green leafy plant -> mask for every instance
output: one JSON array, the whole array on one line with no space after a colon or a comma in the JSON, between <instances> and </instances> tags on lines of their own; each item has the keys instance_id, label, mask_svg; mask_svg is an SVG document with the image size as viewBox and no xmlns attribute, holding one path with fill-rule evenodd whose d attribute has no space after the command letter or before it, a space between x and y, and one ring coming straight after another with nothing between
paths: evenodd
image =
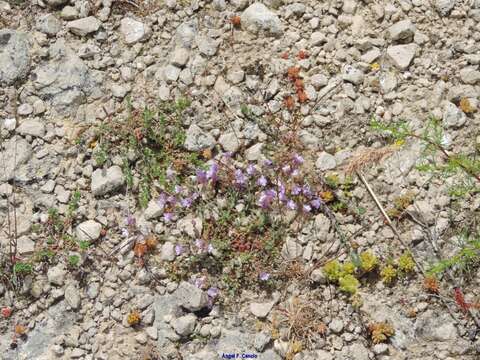
<instances>
[{"instance_id":1,"label":"green leafy plant","mask_svg":"<svg viewBox=\"0 0 480 360\"><path fill-rule=\"evenodd\" d=\"M389 285L391 284L397 279L398 273L396 269L393 265L389 264L390 265L387 265L381 269L380 274L382 280L385 284Z\"/></svg>"},{"instance_id":2,"label":"green leafy plant","mask_svg":"<svg viewBox=\"0 0 480 360\"><path fill-rule=\"evenodd\" d=\"M348 274L346 274L339 279L339 288L340 290L349 294L352 295L356 293L360 285L360 283L355 276Z\"/></svg>"},{"instance_id":3,"label":"green leafy plant","mask_svg":"<svg viewBox=\"0 0 480 360\"><path fill-rule=\"evenodd\" d=\"M360 266L362 270L366 272L370 272L374 270L377 267L378 263L378 258L369 251L365 251L360 254L360 258L361 264Z\"/></svg>"},{"instance_id":4,"label":"green leafy plant","mask_svg":"<svg viewBox=\"0 0 480 360\"><path fill-rule=\"evenodd\" d=\"M77 255L70 255L68 258L68 263L70 267L77 267L80 261L80 257Z\"/></svg>"},{"instance_id":5,"label":"green leafy plant","mask_svg":"<svg viewBox=\"0 0 480 360\"><path fill-rule=\"evenodd\" d=\"M32 265L28 263L22 262L16 262L14 266L14 272L18 275L27 275L32 273L33 269Z\"/></svg>"}]
</instances>

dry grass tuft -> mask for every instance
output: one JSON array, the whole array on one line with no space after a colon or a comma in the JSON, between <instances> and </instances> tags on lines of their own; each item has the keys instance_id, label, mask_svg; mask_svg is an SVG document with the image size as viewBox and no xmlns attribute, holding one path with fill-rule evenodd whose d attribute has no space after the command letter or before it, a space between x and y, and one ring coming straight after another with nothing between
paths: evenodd
<instances>
[{"instance_id":1,"label":"dry grass tuft","mask_svg":"<svg viewBox=\"0 0 480 360\"><path fill-rule=\"evenodd\" d=\"M370 165L374 165L379 163L385 158L389 156L395 152L399 147L392 145L390 146L386 146L378 149L368 148L359 152L351 158L347 165L345 166L345 170L347 174L352 174L357 172Z\"/></svg>"}]
</instances>

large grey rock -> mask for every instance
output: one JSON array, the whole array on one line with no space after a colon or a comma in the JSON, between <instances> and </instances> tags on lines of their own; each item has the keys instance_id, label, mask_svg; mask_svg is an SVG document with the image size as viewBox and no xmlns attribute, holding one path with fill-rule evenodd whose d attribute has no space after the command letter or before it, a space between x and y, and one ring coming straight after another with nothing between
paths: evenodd
<instances>
[{"instance_id":1,"label":"large grey rock","mask_svg":"<svg viewBox=\"0 0 480 360\"><path fill-rule=\"evenodd\" d=\"M454 104L450 102L446 102L443 115L443 121L446 127L451 128L458 128L462 126L466 123L467 119L465 114Z\"/></svg>"},{"instance_id":2,"label":"large grey rock","mask_svg":"<svg viewBox=\"0 0 480 360\"><path fill-rule=\"evenodd\" d=\"M14 177L14 173L18 170L21 165L25 163L31 158L32 152L32 148L30 144L24 139L19 137L13 137L5 143L5 147L4 151L0 152L0 160L3 164L0 173L0 181L9 181Z\"/></svg>"},{"instance_id":3,"label":"large grey rock","mask_svg":"<svg viewBox=\"0 0 480 360\"><path fill-rule=\"evenodd\" d=\"M34 85L37 91L37 95L52 105L59 114L66 116L71 116L76 114L78 106L84 103L89 95L92 95L99 91L97 87L102 81L100 73L92 74L84 63L71 48L65 45L64 39L59 39L55 44L50 47L49 52L50 58L38 66L33 73Z\"/></svg>"},{"instance_id":4,"label":"large grey rock","mask_svg":"<svg viewBox=\"0 0 480 360\"><path fill-rule=\"evenodd\" d=\"M392 41L397 41L410 42L413 38L415 31L415 27L409 19L407 19L398 22L389 27L388 32L389 36Z\"/></svg>"},{"instance_id":5,"label":"large grey rock","mask_svg":"<svg viewBox=\"0 0 480 360\"><path fill-rule=\"evenodd\" d=\"M75 283L70 283L70 284L66 286L65 291L65 295L64 293L66 303L73 309L77 310L80 307L81 299L80 295L79 290Z\"/></svg>"},{"instance_id":6,"label":"large grey rock","mask_svg":"<svg viewBox=\"0 0 480 360\"><path fill-rule=\"evenodd\" d=\"M147 40L151 34L151 30L149 26L141 22L131 18L123 18L120 23L120 31L122 34L126 43L128 44L132 44L143 41Z\"/></svg>"},{"instance_id":7,"label":"large grey rock","mask_svg":"<svg viewBox=\"0 0 480 360\"><path fill-rule=\"evenodd\" d=\"M474 85L480 82L480 71L479 71L472 67L468 67L461 70L460 71L460 78L464 84Z\"/></svg>"},{"instance_id":8,"label":"large grey rock","mask_svg":"<svg viewBox=\"0 0 480 360\"><path fill-rule=\"evenodd\" d=\"M175 35L175 41L178 46L190 49L194 43L195 38L198 33L198 25L197 21L193 20L191 21L183 23L177 27Z\"/></svg>"},{"instance_id":9,"label":"large grey rock","mask_svg":"<svg viewBox=\"0 0 480 360\"><path fill-rule=\"evenodd\" d=\"M17 80L23 79L27 76L30 65L31 58L26 34L13 30L5 29L0 31L0 84L12 85Z\"/></svg>"},{"instance_id":10,"label":"large grey rock","mask_svg":"<svg viewBox=\"0 0 480 360\"><path fill-rule=\"evenodd\" d=\"M200 151L205 149L209 149L213 148L215 144L215 140L212 135L203 131L198 125L192 124L187 131L186 135L186 139L184 145L185 148L190 151Z\"/></svg>"},{"instance_id":11,"label":"large grey rock","mask_svg":"<svg viewBox=\"0 0 480 360\"><path fill-rule=\"evenodd\" d=\"M179 304L186 309L192 311L196 311L201 309L208 305L208 297L206 293L194 285L187 282L182 282L177 289L174 294Z\"/></svg>"},{"instance_id":12,"label":"large grey rock","mask_svg":"<svg viewBox=\"0 0 480 360\"><path fill-rule=\"evenodd\" d=\"M176 333L183 337L187 336L193 333L196 323L197 320L195 315L193 314L188 314L184 316L182 316L174 320L172 324L174 329Z\"/></svg>"},{"instance_id":13,"label":"large grey rock","mask_svg":"<svg viewBox=\"0 0 480 360\"><path fill-rule=\"evenodd\" d=\"M457 329L453 320L448 314L439 314L432 310L428 310L421 314L415 323L415 335L420 339L426 341L439 341L443 342L458 339L458 334Z\"/></svg>"},{"instance_id":14,"label":"large grey rock","mask_svg":"<svg viewBox=\"0 0 480 360\"><path fill-rule=\"evenodd\" d=\"M356 85L360 85L363 81L364 77L364 73L361 70L354 67L350 65L347 65L344 69L344 71L342 75L343 80L350 82Z\"/></svg>"},{"instance_id":15,"label":"large grey rock","mask_svg":"<svg viewBox=\"0 0 480 360\"><path fill-rule=\"evenodd\" d=\"M45 134L45 124L41 121L37 119L27 119L23 121L22 121L18 127L17 130L18 133L24 135L28 135L36 137L43 137Z\"/></svg>"},{"instance_id":16,"label":"large grey rock","mask_svg":"<svg viewBox=\"0 0 480 360\"><path fill-rule=\"evenodd\" d=\"M76 231L76 235L78 240L85 241L93 241L97 240L100 236L101 231L102 229L102 225L93 220L88 220L84 222L83 222L77 226Z\"/></svg>"},{"instance_id":17,"label":"large grey rock","mask_svg":"<svg viewBox=\"0 0 480 360\"><path fill-rule=\"evenodd\" d=\"M446 16L449 14L456 4L456 0L435 0L434 6L441 16Z\"/></svg>"},{"instance_id":18,"label":"large grey rock","mask_svg":"<svg viewBox=\"0 0 480 360\"><path fill-rule=\"evenodd\" d=\"M76 312L68 311L65 305L65 301L60 302L50 306L35 323L35 327L28 332L28 337L24 340L18 342L18 346L14 349L10 349L11 337L3 336L0 339L0 350L2 354L2 359L9 360L18 359L20 353L22 359L29 359L43 360L57 358L61 358L51 354L49 349L55 342L55 338L60 334L68 334L71 330L78 316Z\"/></svg>"},{"instance_id":19,"label":"large grey rock","mask_svg":"<svg viewBox=\"0 0 480 360\"><path fill-rule=\"evenodd\" d=\"M266 6L261 3L253 3L242 13L241 18L241 23L242 29L255 34L263 34L276 36L280 36L283 32L283 27L281 21L276 14L269 10Z\"/></svg>"},{"instance_id":20,"label":"large grey rock","mask_svg":"<svg viewBox=\"0 0 480 360\"><path fill-rule=\"evenodd\" d=\"M270 312L273 307L274 303L275 302L268 302L264 303L250 303L250 310L253 315L259 318L265 318Z\"/></svg>"},{"instance_id":21,"label":"large grey rock","mask_svg":"<svg viewBox=\"0 0 480 360\"><path fill-rule=\"evenodd\" d=\"M64 282L66 274L66 271L62 264L58 264L58 265L49 268L47 272L47 278L49 282L50 283L58 286L62 286Z\"/></svg>"},{"instance_id":22,"label":"large grey rock","mask_svg":"<svg viewBox=\"0 0 480 360\"><path fill-rule=\"evenodd\" d=\"M96 169L92 174L91 189L94 196L99 196L114 192L118 190L122 187L124 183L124 179L122 171L120 167L115 165L107 169Z\"/></svg>"},{"instance_id":23,"label":"large grey rock","mask_svg":"<svg viewBox=\"0 0 480 360\"><path fill-rule=\"evenodd\" d=\"M84 36L97 31L101 27L101 23L98 19L93 16L71 21L67 25L67 29L71 32L75 34L80 36Z\"/></svg>"},{"instance_id":24,"label":"large grey rock","mask_svg":"<svg viewBox=\"0 0 480 360\"><path fill-rule=\"evenodd\" d=\"M37 30L46 34L52 36L56 35L61 29L62 28L62 24L60 20L52 14L46 14L48 15L41 16L36 22L36 26Z\"/></svg>"},{"instance_id":25,"label":"large grey rock","mask_svg":"<svg viewBox=\"0 0 480 360\"><path fill-rule=\"evenodd\" d=\"M391 46L387 48L387 55L390 60L394 66L401 70L406 70L409 66L415 55L418 46L414 43L406 45L399 45Z\"/></svg>"},{"instance_id":26,"label":"large grey rock","mask_svg":"<svg viewBox=\"0 0 480 360\"><path fill-rule=\"evenodd\" d=\"M335 168L337 164L336 165L336 160L334 156L326 152L321 152L323 153L320 153L315 163L317 168L322 171L330 170Z\"/></svg>"},{"instance_id":27,"label":"large grey rock","mask_svg":"<svg viewBox=\"0 0 480 360\"><path fill-rule=\"evenodd\" d=\"M68 0L46 0L46 3L51 6L54 7L58 7L66 4L70 1Z\"/></svg>"}]
</instances>

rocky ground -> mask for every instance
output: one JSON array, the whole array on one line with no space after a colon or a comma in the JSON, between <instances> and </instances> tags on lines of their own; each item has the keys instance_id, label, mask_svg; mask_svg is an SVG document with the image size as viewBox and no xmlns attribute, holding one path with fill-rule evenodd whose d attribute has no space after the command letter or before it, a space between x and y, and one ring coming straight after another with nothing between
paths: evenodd
<instances>
[{"instance_id":1,"label":"rocky ground","mask_svg":"<svg viewBox=\"0 0 480 360\"><path fill-rule=\"evenodd\" d=\"M201 272L183 273L175 268L197 253L205 262L222 260L219 249L206 235L210 218L182 210L174 220L165 215L158 177L147 184L156 190L142 190L153 169L144 166L137 156L126 154L128 174L123 153L125 124L135 115L161 102L177 106L169 116L180 121L175 128L181 140L168 138L172 157L196 154L209 166L225 155L243 170L235 173L235 184L242 188L244 172L253 178L267 158L281 152L268 129L293 133L308 167L305 177L342 176L343 167L358 150L385 146L385 138L371 131L371 117L389 124L403 119L415 130L424 129L430 116L440 119L446 150L473 155L478 148L480 84L480 1L451 0L346 1L240 0L16 0L0 2L0 212L2 261L0 358L9 359L215 359L238 355L243 358L312 360L355 359L480 359L480 343L474 322L477 310L463 311L453 296L453 288L460 285L442 277L440 296L426 292L418 270L388 286L373 274L362 276L358 304L327 279L321 268L327 258L348 261L348 252L329 214L333 213L349 244L359 252L372 251L383 264L400 255L402 246L360 181L330 187L336 198L348 198L348 210L338 207L315 212L314 200L302 210L312 215L302 228L293 224L279 245L271 270L261 259L247 270L255 275L232 292L223 278ZM380 165L364 169L365 177L386 208L407 192L415 197L409 207L426 220L421 224L397 218L401 239L424 269L436 262L436 249L446 258L458 252L458 230L471 223L480 205L474 194L456 201L447 190L458 177L441 178L422 173L414 166L422 160L422 145L419 139L409 139ZM467 301L473 304L480 300L478 269L470 265L459 277ZM14 218L17 243L17 261L27 267L11 272L8 256ZM369 323L390 323L395 332L382 341L372 339ZM140 143L150 135L135 125L130 129ZM221 199L204 203L212 214L223 207ZM435 232L438 243L432 244L424 229ZM240 215L247 202L241 202L234 208ZM293 212L298 203L286 203ZM222 268L227 277L232 268ZM148 245L153 236L158 244Z\"/></svg>"}]
</instances>

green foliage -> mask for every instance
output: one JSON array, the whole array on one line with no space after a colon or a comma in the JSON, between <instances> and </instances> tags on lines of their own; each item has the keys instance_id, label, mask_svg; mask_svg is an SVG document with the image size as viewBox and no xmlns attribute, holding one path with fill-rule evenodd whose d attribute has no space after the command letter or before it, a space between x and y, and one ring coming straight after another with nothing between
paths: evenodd
<instances>
[{"instance_id":1,"label":"green foliage","mask_svg":"<svg viewBox=\"0 0 480 360\"><path fill-rule=\"evenodd\" d=\"M82 240L78 242L78 245L81 250L87 250L90 246L91 245L89 241L83 240Z\"/></svg>"},{"instance_id":2,"label":"green foliage","mask_svg":"<svg viewBox=\"0 0 480 360\"><path fill-rule=\"evenodd\" d=\"M343 274L342 267L338 261L337 260L333 260L326 263L323 268L323 272L324 272L328 280L333 281L338 281Z\"/></svg>"},{"instance_id":3,"label":"green foliage","mask_svg":"<svg viewBox=\"0 0 480 360\"><path fill-rule=\"evenodd\" d=\"M27 275L32 273L33 269L32 265L28 263L22 262L16 262L14 266L14 273L18 274L19 275Z\"/></svg>"},{"instance_id":4,"label":"green foliage","mask_svg":"<svg viewBox=\"0 0 480 360\"><path fill-rule=\"evenodd\" d=\"M360 254L360 258L361 264L360 266L362 270L366 272L370 272L374 270L377 267L378 263L378 258L369 251L365 251Z\"/></svg>"},{"instance_id":5,"label":"green foliage","mask_svg":"<svg viewBox=\"0 0 480 360\"><path fill-rule=\"evenodd\" d=\"M340 290L349 294L354 295L357 291L360 285L360 282L353 275L347 274L339 279L339 288Z\"/></svg>"},{"instance_id":6,"label":"green foliage","mask_svg":"<svg viewBox=\"0 0 480 360\"><path fill-rule=\"evenodd\" d=\"M447 259L444 259L432 265L428 271L428 275L438 275L450 269L456 269L463 270L470 266L476 265L480 263L480 238L476 238L472 239L464 239L464 243L459 251L453 256Z\"/></svg>"},{"instance_id":7,"label":"green foliage","mask_svg":"<svg viewBox=\"0 0 480 360\"><path fill-rule=\"evenodd\" d=\"M413 272L415 269L415 263L413 258L410 252L405 252L398 260L398 267L402 272L406 273Z\"/></svg>"},{"instance_id":8,"label":"green foliage","mask_svg":"<svg viewBox=\"0 0 480 360\"><path fill-rule=\"evenodd\" d=\"M80 257L77 255L70 255L68 258L68 265L71 267L77 267L80 261Z\"/></svg>"},{"instance_id":9,"label":"green foliage","mask_svg":"<svg viewBox=\"0 0 480 360\"><path fill-rule=\"evenodd\" d=\"M93 156L97 166L102 166L107 162L108 158L108 153L106 148L102 145L101 145L94 151Z\"/></svg>"},{"instance_id":10,"label":"green foliage","mask_svg":"<svg viewBox=\"0 0 480 360\"><path fill-rule=\"evenodd\" d=\"M81 194L79 190L75 190L73 193L68 205L68 212L69 216L72 216L74 212L78 209L79 205L79 202L81 198Z\"/></svg>"},{"instance_id":11,"label":"green foliage","mask_svg":"<svg viewBox=\"0 0 480 360\"><path fill-rule=\"evenodd\" d=\"M383 267L381 271L380 270L380 275L383 282L388 285L392 284L396 279L398 274L396 268L392 265L390 264L384 267Z\"/></svg>"}]
</instances>

